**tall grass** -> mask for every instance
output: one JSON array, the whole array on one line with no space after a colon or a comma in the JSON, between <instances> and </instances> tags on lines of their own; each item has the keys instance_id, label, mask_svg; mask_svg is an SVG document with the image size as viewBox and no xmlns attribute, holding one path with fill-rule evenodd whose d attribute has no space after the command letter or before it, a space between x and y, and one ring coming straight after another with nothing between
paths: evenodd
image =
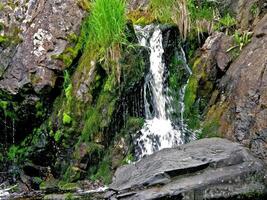
<instances>
[{"instance_id":1,"label":"tall grass","mask_svg":"<svg viewBox=\"0 0 267 200\"><path fill-rule=\"evenodd\" d=\"M150 7L151 11L156 19L157 20L164 23L175 23L179 29L182 38L185 40L188 36L190 32L197 32L199 38L202 32L206 32L211 33L214 27L214 19L217 15L216 10L217 1L212 1L204 0L200 2L195 0L150 0Z\"/></svg>"},{"instance_id":2,"label":"tall grass","mask_svg":"<svg viewBox=\"0 0 267 200\"><path fill-rule=\"evenodd\" d=\"M186 39L187 36L190 29L190 17L187 2L187 0L163 0L165 1L159 0L151 0L150 3L150 7L152 11L153 14L158 21L170 23L174 23L178 26L182 39Z\"/></svg>"},{"instance_id":3,"label":"tall grass","mask_svg":"<svg viewBox=\"0 0 267 200\"><path fill-rule=\"evenodd\" d=\"M124 32L126 27L126 16L125 12L126 8L125 4L125 0L94 0L91 5L91 13L84 25L85 32L87 35L88 40L86 42L85 51L82 58L82 64L88 66L92 60L104 60L108 62L114 62L117 66L120 55L120 50L121 44L125 42L125 36ZM117 75L119 76L119 69L115 69Z\"/></svg>"}]
</instances>

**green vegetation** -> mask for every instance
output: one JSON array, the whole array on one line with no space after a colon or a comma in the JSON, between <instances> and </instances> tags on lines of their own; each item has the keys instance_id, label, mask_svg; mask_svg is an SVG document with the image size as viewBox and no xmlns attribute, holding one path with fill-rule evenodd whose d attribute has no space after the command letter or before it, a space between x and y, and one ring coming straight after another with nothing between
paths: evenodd
<instances>
[{"instance_id":1,"label":"green vegetation","mask_svg":"<svg viewBox=\"0 0 267 200\"><path fill-rule=\"evenodd\" d=\"M111 164L111 159L109 155L107 155L102 161L99 166L97 171L95 175L91 176L91 179L94 180L100 180L104 182L102 183L109 184L111 183L113 173L111 169L112 163Z\"/></svg>"},{"instance_id":2,"label":"green vegetation","mask_svg":"<svg viewBox=\"0 0 267 200\"><path fill-rule=\"evenodd\" d=\"M89 0L77 0L78 5L84 10L89 11L91 6Z\"/></svg>"},{"instance_id":3,"label":"green vegetation","mask_svg":"<svg viewBox=\"0 0 267 200\"><path fill-rule=\"evenodd\" d=\"M137 10L133 10L127 13L127 19L128 19L134 23L132 24L145 25L150 24L154 22L155 20L155 18L151 12L138 9Z\"/></svg>"},{"instance_id":4,"label":"green vegetation","mask_svg":"<svg viewBox=\"0 0 267 200\"><path fill-rule=\"evenodd\" d=\"M72 120L72 119L67 113L63 113L63 124L66 125L70 124Z\"/></svg>"},{"instance_id":5,"label":"green vegetation","mask_svg":"<svg viewBox=\"0 0 267 200\"><path fill-rule=\"evenodd\" d=\"M201 63L201 61L199 58L195 60L193 67L193 73L190 77L185 91L184 102L185 109L184 112L184 116L186 120L187 124L191 129L195 129L199 127L199 123L200 117L198 105L197 101L196 101L198 97L197 94L199 79L199 74L198 67Z\"/></svg>"},{"instance_id":6,"label":"green vegetation","mask_svg":"<svg viewBox=\"0 0 267 200\"><path fill-rule=\"evenodd\" d=\"M8 38L5 36L0 36L0 45L5 43L8 42Z\"/></svg>"},{"instance_id":7,"label":"green vegetation","mask_svg":"<svg viewBox=\"0 0 267 200\"><path fill-rule=\"evenodd\" d=\"M236 23L236 19L232 17L228 12L226 15L219 19L219 23L216 25L216 29L218 29L222 27L226 30L226 34L228 35L230 30L235 26L237 22Z\"/></svg>"},{"instance_id":8,"label":"green vegetation","mask_svg":"<svg viewBox=\"0 0 267 200\"><path fill-rule=\"evenodd\" d=\"M62 135L61 131L59 130L57 130L54 135L54 138L56 142L59 142Z\"/></svg>"},{"instance_id":9,"label":"green vegetation","mask_svg":"<svg viewBox=\"0 0 267 200\"><path fill-rule=\"evenodd\" d=\"M172 8L174 5L176 1L177 0L165 0L164 2L160 0L151 0L150 3L150 7L154 17L159 21L163 22L171 22L172 14Z\"/></svg>"},{"instance_id":10,"label":"green vegetation","mask_svg":"<svg viewBox=\"0 0 267 200\"><path fill-rule=\"evenodd\" d=\"M167 0L163 1L159 0L151 0L150 3L150 9L155 19L163 23L172 23L176 24L179 29L182 38L186 40L189 30L190 32L190 16L188 8L188 2L185 0Z\"/></svg>"},{"instance_id":11,"label":"green vegetation","mask_svg":"<svg viewBox=\"0 0 267 200\"><path fill-rule=\"evenodd\" d=\"M16 157L17 153L18 155L18 150L19 150L17 146L14 145L10 147L8 153L8 158L10 161L14 161Z\"/></svg>"},{"instance_id":12,"label":"green vegetation","mask_svg":"<svg viewBox=\"0 0 267 200\"><path fill-rule=\"evenodd\" d=\"M253 3L250 9L250 13L255 17L260 13L260 10L258 5L256 4L258 3L254 3L254 5Z\"/></svg>"},{"instance_id":13,"label":"green vegetation","mask_svg":"<svg viewBox=\"0 0 267 200\"><path fill-rule=\"evenodd\" d=\"M112 61L116 60L120 50L120 44L125 43L125 37L124 33L126 26L125 3L123 0L95 0L92 4L91 14L88 20L89 36L88 40L86 44L87 48L85 52L84 59L91 59L98 58L102 59L103 57Z\"/></svg>"},{"instance_id":14,"label":"green vegetation","mask_svg":"<svg viewBox=\"0 0 267 200\"><path fill-rule=\"evenodd\" d=\"M239 47L240 50L244 49L242 48L245 47L249 42L250 44L251 40L253 33L251 32L246 31L242 33L239 33L237 30L234 35L234 39L236 43Z\"/></svg>"},{"instance_id":15,"label":"green vegetation","mask_svg":"<svg viewBox=\"0 0 267 200\"><path fill-rule=\"evenodd\" d=\"M1 12L4 8L4 5L1 1L0 3L0 10ZM1 31L1 30L0 29L0 31Z\"/></svg>"}]
</instances>

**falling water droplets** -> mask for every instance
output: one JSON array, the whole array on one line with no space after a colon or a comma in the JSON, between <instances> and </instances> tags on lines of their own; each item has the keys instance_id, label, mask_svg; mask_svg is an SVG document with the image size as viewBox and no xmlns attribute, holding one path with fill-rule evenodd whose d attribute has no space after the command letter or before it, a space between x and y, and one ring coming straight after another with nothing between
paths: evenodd
<instances>
[{"instance_id":1,"label":"falling water droplets","mask_svg":"<svg viewBox=\"0 0 267 200\"><path fill-rule=\"evenodd\" d=\"M169 148L183 143L181 137L181 133L179 129L175 128L172 122L168 116L168 110L173 108L167 107L169 101L169 97L165 94L165 90L167 90L164 85L165 78L164 73L166 65L163 61L164 48L162 42L162 33L161 29L157 26L150 25L143 28L139 26L135 26L136 33L139 40L140 45L148 47L150 50L150 70L148 74L145 79L144 91L145 117L146 118L145 123L143 127L139 133L135 141L136 147L136 154L137 158L141 158L146 155L152 154L154 152L164 148Z\"/></svg>"}]
</instances>

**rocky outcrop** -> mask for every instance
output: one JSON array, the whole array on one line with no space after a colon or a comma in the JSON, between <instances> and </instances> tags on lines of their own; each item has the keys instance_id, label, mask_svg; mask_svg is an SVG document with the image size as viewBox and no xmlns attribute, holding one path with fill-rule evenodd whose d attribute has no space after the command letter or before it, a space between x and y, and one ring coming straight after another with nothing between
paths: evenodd
<instances>
[{"instance_id":1,"label":"rocky outcrop","mask_svg":"<svg viewBox=\"0 0 267 200\"><path fill-rule=\"evenodd\" d=\"M64 59L58 59L69 46L74 45L73 38L77 38L85 12L78 5L76 1L70 0L52 0L48 1L42 0L33 0L9 1L1 0L0 25L0 58L0 101L5 106L0 106L0 119L6 123L0 123L1 134L5 135L6 140L0 139L1 143L11 143L13 138L13 142L20 141L44 120L53 101L57 95L63 79L63 72L66 67Z\"/></svg>"},{"instance_id":2,"label":"rocky outcrop","mask_svg":"<svg viewBox=\"0 0 267 200\"><path fill-rule=\"evenodd\" d=\"M70 34L77 33L79 30L81 21L83 17L83 12L79 7L75 1L69 0L65 1L61 0L43 1L45 0L38 1L32 0L27 2L21 1L18 5L14 4L14 9L10 4L5 5L4 9L10 9L3 20L4 22L4 26L8 28L12 25L21 32L21 38L22 42L18 45L15 55L10 57L7 66L0 66L5 68L5 71L1 77L0 84L0 89L5 92L15 95L25 88L33 87L34 92L38 93L54 88L57 76L57 71L63 71L64 69L63 63L53 57L61 54L64 50L67 44L67 38Z\"/></svg>"},{"instance_id":3,"label":"rocky outcrop","mask_svg":"<svg viewBox=\"0 0 267 200\"><path fill-rule=\"evenodd\" d=\"M253 157L247 150L247 149L236 143L233 143L224 139L218 139L205 139L197 141L175 148L162 150L139 161L139 162L124 166L117 170L114 177L113 182L110 186L110 190L106 196L107 199L134 200L171 199L209 199L232 198L255 199L260 196L266 194L266 178L264 166L261 162Z\"/></svg>"},{"instance_id":4,"label":"rocky outcrop","mask_svg":"<svg viewBox=\"0 0 267 200\"><path fill-rule=\"evenodd\" d=\"M219 102L210 109L210 113L216 113L221 112L221 116L219 120L220 126L220 131L224 136L241 143L251 148L252 152L262 159L267 160L267 103L266 105L267 99L266 95L267 93L267 61L266 59L267 49L266 45L267 41L267 28L266 30L267 22L267 16L265 16L257 26L254 33L251 43L246 46L237 59L233 62L220 83L221 94ZM221 111L223 107L223 113Z\"/></svg>"},{"instance_id":5,"label":"rocky outcrop","mask_svg":"<svg viewBox=\"0 0 267 200\"><path fill-rule=\"evenodd\" d=\"M191 64L192 68L192 76L190 77L188 86L186 87L185 96L185 110L184 115L186 120L189 127L193 129L199 125L194 122L198 120L198 113L202 115L206 113L206 108L215 103L217 99L218 93L216 86L218 81L225 73L234 59L234 54L228 51L234 44L233 37L227 35L221 32L215 32L209 37L208 37L203 46L197 53L196 57Z\"/></svg>"}]
</instances>

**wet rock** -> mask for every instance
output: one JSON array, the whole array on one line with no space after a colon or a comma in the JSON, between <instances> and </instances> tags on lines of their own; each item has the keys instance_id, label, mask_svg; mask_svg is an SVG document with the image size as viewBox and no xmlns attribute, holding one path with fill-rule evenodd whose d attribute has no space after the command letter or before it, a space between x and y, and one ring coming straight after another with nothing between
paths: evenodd
<instances>
[{"instance_id":1,"label":"wet rock","mask_svg":"<svg viewBox=\"0 0 267 200\"><path fill-rule=\"evenodd\" d=\"M233 143L224 139L215 138L211 139L205 139L193 142L189 144L183 145L176 148L162 150L154 154L144 158L138 162L133 164L124 166L118 169L115 174L110 189L117 194L108 193L107 199L133 200L172 199L202 199L231 198L245 196L253 193L262 195L266 194L266 174L263 163L256 159L249 153L247 149L236 143Z\"/></svg>"},{"instance_id":2,"label":"wet rock","mask_svg":"<svg viewBox=\"0 0 267 200\"><path fill-rule=\"evenodd\" d=\"M255 153L259 158L264 159L267 163L267 142L266 138L267 116L267 63L266 57L267 51L266 43L267 43L266 29L267 25L267 16L265 16L257 26L255 29L251 43L246 46L233 64L232 63L226 74L222 79L220 83L220 88L222 88L222 94L219 102L215 105L216 109L214 112L219 109L221 104L224 103L227 105L220 119L220 131L224 136L237 141L251 148L253 153Z\"/></svg>"},{"instance_id":3,"label":"wet rock","mask_svg":"<svg viewBox=\"0 0 267 200\"><path fill-rule=\"evenodd\" d=\"M33 129L41 124L49 111L53 101L59 93L59 89L62 81L62 73L65 68L63 61L55 58L63 52L67 46L71 45L68 39L71 34L79 34L81 23L85 13L77 4L77 2L72 0L53 0L49 1L41 0L32 0L10 1L2 0L3 9L0 14L0 22L4 30L0 30L0 34L7 38L7 42L0 44L0 99L9 103L7 107L9 113L12 113L12 117L8 116L4 116L3 108L0 108L0 120L6 120L6 125L0 124L0 129L6 130L0 134L6 134L6 142L0 139L1 143L5 142L8 145L13 142L19 142L24 139L27 134L31 133Z\"/></svg>"},{"instance_id":4,"label":"wet rock","mask_svg":"<svg viewBox=\"0 0 267 200\"><path fill-rule=\"evenodd\" d=\"M189 102L194 101L194 105L186 105L185 116L189 122L190 127L190 121L194 121L194 115L190 114L196 112L194 109L198 108L198 112L201 114L205 113L208 107L216 102L218 94L218 92L214 91L218 83L218 81L226 72L230 65L234 59L234 54L228 50L235 45L232 37L220 32L215 32L209 37L208 37L201 49L197 53L197 55L192 64L192 75L189 80L189 87L186 88L185 102Z\"/></svg>"}]
</instances>

